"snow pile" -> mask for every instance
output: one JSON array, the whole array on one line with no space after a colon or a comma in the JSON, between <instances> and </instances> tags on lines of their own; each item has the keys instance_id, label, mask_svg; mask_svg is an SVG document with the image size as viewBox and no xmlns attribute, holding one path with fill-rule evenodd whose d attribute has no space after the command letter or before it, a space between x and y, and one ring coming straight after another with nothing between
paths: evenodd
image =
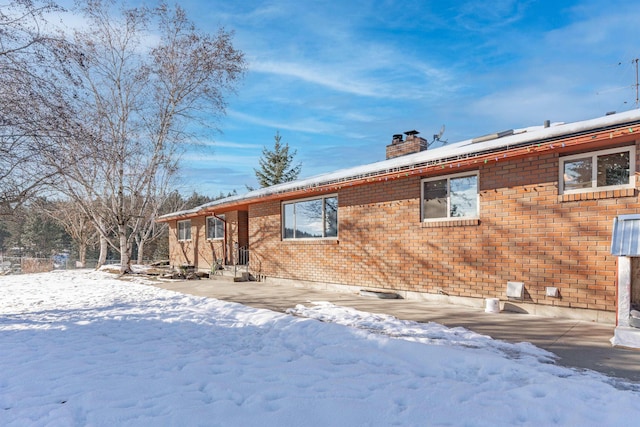
<instances>
[{"instance_id":1,"label":"snow pile","mask_svg":"<svg viewBox=\"0 0 640 427\"><path fill-rule=\"evenodd\" d=\"M617 382L594 372L579 372L552 364L553 355L527 344L510 345L459 328L449 329L437 324L420 324L321 303L308 307L299 306L290 310L292 316L204 298L183 295L142 284L119 281L105 272L78 271L3 277L0 282L0 426L88 425L97 426L200 426L366 425L375 426L404 425L624 425L640 417L639 393L633 384Z\"/></svg>"},{"instance_id":2,"label":"snow pile","mask_svg":"<svg viewBox=\"0 0 640 427\"><path fill-rule=\"evenodd\" d=\"M340 307L328 302L314 302L314 307L307 307L300 305L292 309L286 310L289 314L316 319L325 322L331 322L353 327L388 336L426 344L457 346L476 348L483 348L497 352L509 357L518 358L532 357L536 362L551 363L558 359L556 355L526 342L516 344L512 344L496 340L461 327L450 328L434 322L422 323L397 319L391 315L367 313L346 307Z\"/></svg>"}]
</instances>

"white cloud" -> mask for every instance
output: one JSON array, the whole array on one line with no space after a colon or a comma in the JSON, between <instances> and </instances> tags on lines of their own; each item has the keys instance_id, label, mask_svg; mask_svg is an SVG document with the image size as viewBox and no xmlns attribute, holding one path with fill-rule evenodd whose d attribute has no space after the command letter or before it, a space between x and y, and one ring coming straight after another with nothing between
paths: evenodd
<instances>
[{"instance_id":1,"label":"white cloud","mask_svg":"<svg viewBox=\"0 0 640 427\"><path fill-rule=\"evenodd\" d=\"M489 30L494 31L498 28L510 26L524 18L524 10L531 1L507 0L495 0L490 2L473 0L465 3L459 8L459 13L455 20L461 27L471 31L476 31L481 32Z\"/></svg>"},{"instance_id":2,"label":"white cloud","mask_svg":"<svg viewBox=\"0 0 640 427\"><path fill-rule=\"evenodd\" d=\"M188 162L190 167L198 168L204 165L223 165L227 167L236 166L244 166L254 164L258 165L258 160L261 154L261 150L257 150L255 154L251 155L228 154L222 153L213 153L209 154L197 153L187 153L182 158L182 162Z\"/></svg>"},{"instance_id":3,"label":"white cloud","mask_svg":"<svg viewBox=\"0 0 640 427\"><path fill-rule=\"evenodd\" d=\"M293 121L275 120L260 117L233 110L229 110L227 113L228 117L241 121L273 129L296 131L319 134L322 133L333 133L337 132L336 126L330 123L320 121L314 118L304 118Z\"/></svg>"},{"instance_id":4,"label":"white cloud","mask_svg":"<svg viewBox=\"0 0 640 427\"><path fill-rule=\"evenodd\" d=\"M305 66L301 64L281 62L270 62L256 62L251 64L251 71L273 74L284 76L292 77L329 88L338 91L362 96L375 97L383 96L383 94L377 91L374 84L356 80L347 76L336 73L336 71L329 71L318 66Z\"/></svg>"},{"instance_id":5,"label":"white cloud","mask_svg":"<svg viewBox=\"0 0 640 427\"><path fill-rule=\"evenodd\" d=\"M288 77L350 95L372 98L402 100L414 100L426 97L437 98L458 90L462 85L458 83L459 79L450 70L440 69L422 61L417 58L404 58L394 63L393 58L389 59L389 64L378 64L379 68L375 68L367 58L360 57L358 62L368 63L370 66L355 67L341 63L324 63L306 64L287 62L256 61L251 64L251 71L266 74ZM298 88L303 94L305 89Z\"/></svg>"},{"instance_id":6,"label":"white cloud","mask_svg":"<svg viewBox=\"0 0 640 427\"><path fill-rule=\"evenodd\" d=\"M207 140L209 141L204 141L197 144L197 146L202 146L216 148L229 148L246 149L253 150L251 149L261 148L262 146L258 144L238 142L213 140Z\"/></svg>"}]
</instances>

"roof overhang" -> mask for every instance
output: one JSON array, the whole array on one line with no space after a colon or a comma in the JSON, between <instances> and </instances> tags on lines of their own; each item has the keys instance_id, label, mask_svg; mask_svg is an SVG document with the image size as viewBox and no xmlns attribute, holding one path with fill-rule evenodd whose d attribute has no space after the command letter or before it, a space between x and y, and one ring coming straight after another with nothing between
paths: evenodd
<instances>
[{"instance_id":1,"label":"roof overhang","mask_svg":"<svg viewBox=\"0 0 640 427\"><path fill-rule=\"evenodd\" d=\"M469 143L450 153L445 150L446 156L424 159L419 155L404 156L414 158L413 162L409 161L402 164L398 162L389 162L389 168L382 167L388 162L379 162L380 169L362 172L357 168L353 168L354 174L349 176L347 169L340 177L329 174L322 175L315 179L302 180L274 186L248 193L242 196L234 196L209 203L188 211L177 212L160 217L157 222L165 222L236 210L247 210L251 204L311 196L338 191L344 188L368 185L384 181L405 179L417 176L424 177L475 169L486 164L549 153L563 154L578 150L602 148L634 141L640 138L640 116L633 121L605 126L595 129L577 130L572 133L558 134L550 133L547 137L525 139L506 136L505 141L491 141L481 144Z\"/></svg>"}]
</instances>

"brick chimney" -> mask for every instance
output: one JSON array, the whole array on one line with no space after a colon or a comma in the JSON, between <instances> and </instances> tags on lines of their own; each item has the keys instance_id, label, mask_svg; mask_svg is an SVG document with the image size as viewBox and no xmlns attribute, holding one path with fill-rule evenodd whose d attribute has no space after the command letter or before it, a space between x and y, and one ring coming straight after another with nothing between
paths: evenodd
<instances>
[{"instance_id":1,"label":"brick chimney","mask_svg":"<svg viewBox=\"0 0 640 427\"><path fill-rule=\"evenodd\" d=\"M424 138L418 136L419 132L415 130L404 132L406 136L406 140L403 140L403 134L395 134L392 138L392 143L386 146L386 158L389 159L426 150L428 143Z\"/></svg>"}]
</instances>

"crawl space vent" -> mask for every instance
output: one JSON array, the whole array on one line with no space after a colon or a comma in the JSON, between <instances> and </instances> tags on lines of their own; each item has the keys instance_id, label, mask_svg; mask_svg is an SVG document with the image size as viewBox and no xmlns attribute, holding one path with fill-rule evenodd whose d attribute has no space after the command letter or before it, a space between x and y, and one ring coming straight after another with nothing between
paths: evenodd
<instances>
[{"instance_id":1,"label":"crawl space vent","mask_svg":"<svg viewBox=\"0 0 640 427\"><path fill-rule=\"evenodd\" d=\"M521 300L523 299L523 295L524 283L522 282L507 282L507 297L513 299L517 299Z\"/></svg>"}]
</instances>

